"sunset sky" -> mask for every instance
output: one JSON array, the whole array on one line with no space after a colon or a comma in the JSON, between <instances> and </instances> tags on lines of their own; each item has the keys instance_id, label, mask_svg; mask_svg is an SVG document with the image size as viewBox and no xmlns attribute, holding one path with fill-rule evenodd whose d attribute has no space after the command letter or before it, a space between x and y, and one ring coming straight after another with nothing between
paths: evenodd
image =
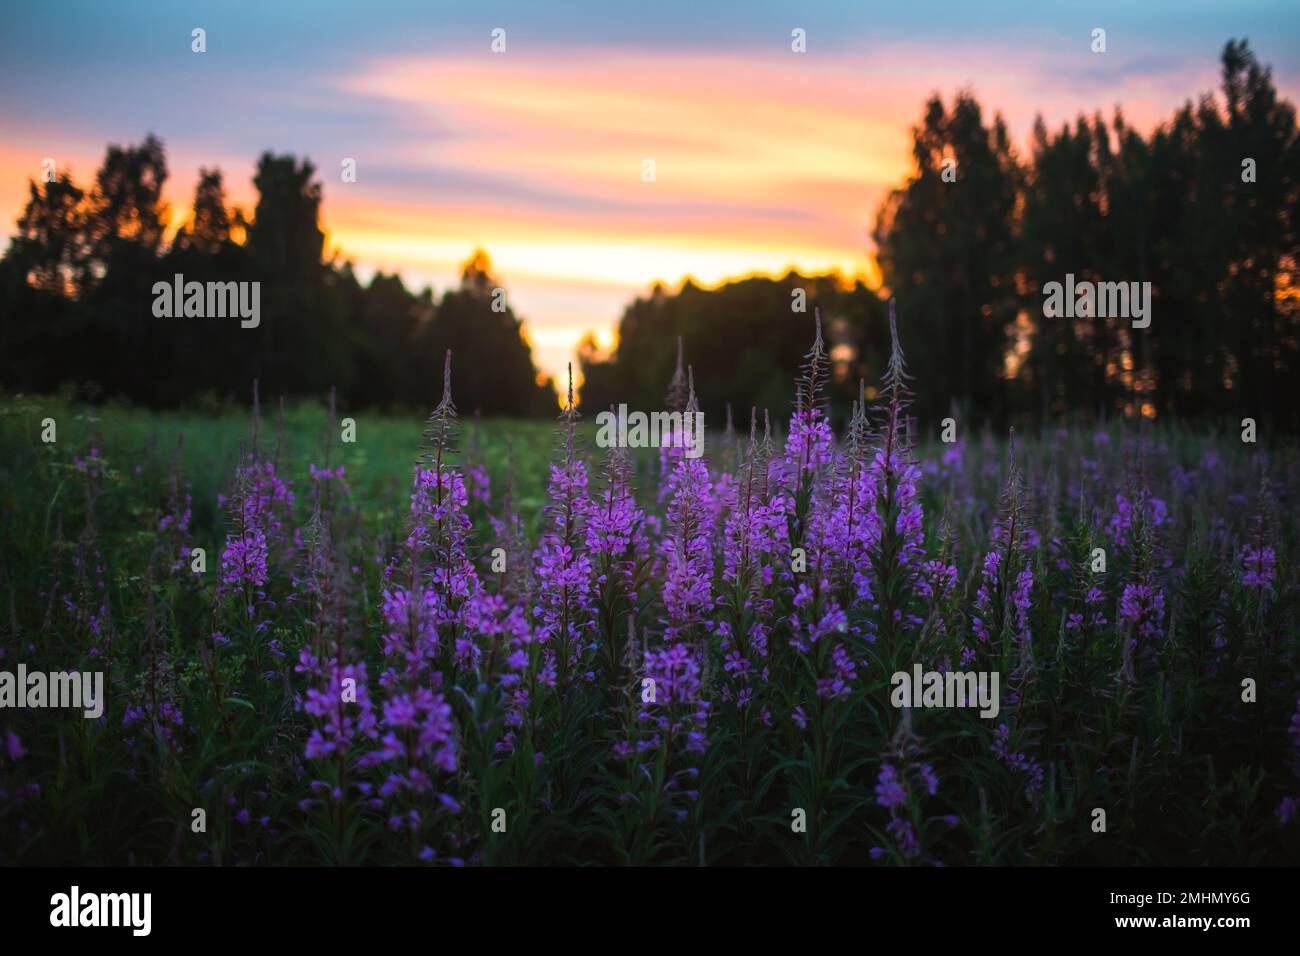
<instances>
[{"instance_id":1,"label":"sunset sky","mask_svg":"<svg viewBox=\"0 0 1300 956\"><path fill-rule=\"evenodd\" d=\"M676 285L686 274L708 284L746 273L838 269L847 275L872 275L868 231L883 194L909 172L909 130L930 93L970 88L988 111L1001 111L1020 145L1039 112L1052 124L1122 103L1127 120L1145 130L1186 100L1218 86L1218 54L1227 38L1246 37L1289 99L1300 89L1300 31L1295 2L883 3L706 3L523 2L471 4L416 2L154 2L89 0L7 8L0 38L0 232L7 238L46 156L81 183L90 181L108 143L133 144L154 131L167 145L174 224L185 219L199 166L221 166L232 201L252 212L252 170L262 150L308 156L324 182L326 240L367 277L376 269L400 272L410 287L446 288L475 246L487 250L546 372L558 373L588 329L608 343L623 306L657 279ZM340 163L349 156L357 162L358 182L340 182ZM1094 27L1107 29L1107 53L1089 50ZM207 53L190 52L194 27L207 31ZM791 29L807 32L807 53L791 52ZM506 30L506 52L491 52L491 31ZM656 182L642 182L643 160L656 164Z\"/></svg>"}]
</instances>

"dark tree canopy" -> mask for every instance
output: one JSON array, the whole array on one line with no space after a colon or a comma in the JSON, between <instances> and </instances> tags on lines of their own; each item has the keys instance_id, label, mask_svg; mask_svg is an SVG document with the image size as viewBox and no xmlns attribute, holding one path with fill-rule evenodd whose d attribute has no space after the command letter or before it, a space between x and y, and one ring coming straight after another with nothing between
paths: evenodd
<instances>
[{"instance_id":1,"label":"dark tree canopy","mask_svg":"<svg viewBox=\"0 0 1300 956\"><path fill-rule=\"evenodd\" d=\"M0 388L47 392L69 384L87 398L118 397L157 406L248 396L256 378L264 395L325 395L333 387L352 406L424 408L437 400L446 348L455 353L458 404L467 411L506 415L551 414L555 395L547 382L541 385L519 320L506 305L483 252L467 261L462 285L435 304L431 290L410 293L398 277L378 273L363 287L349 265L323 261L322 188L310 161L264 153L253 181L259 195L251 220L228 205L221 171L201 169L190 218L167 244L162 189L168 175L163 145L152 135L140 147L110 147L89 192L77 186L67 174L46 183L30 183L30 198L0 269ZM155 282L171 283L178 273L189 283L260 283L260 321L256 328L241 328L238 318L158 318L153 312Z\"/></svg>"},{"instance_id":2,"label":"dark tree canopy","mask_svg":"<svg viewBox=\"0 0 1300 956\"><path fill-rule=\"evenodd\" d=\"M1040 117L1024 157L1016 155L1000 117L989 119L970 93L960 93L948 104L933 96L913 132L913 173L883 201L873 228L883 288L843 290L833 277L738 280L708 292L689 283L676 294L659 288L626 309L616 352L607 357L589 340L580 353L590 406L621 402L655 407L672 372L676 336L681 336L707 410L784 404L793 361L812 338L811 316L791 310L791 287L814 285L841 381L835 399L842 415L858 375L872 385L881 372L886 297L897 297L899 329L916 389L912 413L932 435L945 415L957 414L972 423L1045 422L1113 416L1250 417L1300 429L1300 291L1297 216L1300 205L1300 146L1293 105L1279 98L1271 76L1243 42L1232 41L1223 51L1223 89L1188 103L1146 137L1128 126L1118 108L1109 123L1098 113L1051 130ZM1079 282L1152 283L1151 326L1135 329L1129 319L1096 315L1048 318L1044 311L1044 287L1069 275Z\"/></svg>"}]
</instances>

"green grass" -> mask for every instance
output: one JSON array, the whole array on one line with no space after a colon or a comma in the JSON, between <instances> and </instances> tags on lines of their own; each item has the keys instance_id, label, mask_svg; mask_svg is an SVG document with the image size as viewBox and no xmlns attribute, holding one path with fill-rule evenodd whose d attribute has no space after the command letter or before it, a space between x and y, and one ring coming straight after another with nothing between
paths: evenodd
<instances>
[{"instance_id":1,"label":"green grass","mask_svg":"<svg viewBox=\"0 0 1300 956\"><path fill-rule=\"evenodd\" d=\"M42 502L42 484L17 466L24 464L64 462L73 455L99 446L115 472L126 478L138 468L151 472L169 472L178 440L183 440L180 467L192 486L196 527L220 529L217 495L225 492L240 449L251 440L252 416L249 410L159 412L114 404L93 408L46 396L0 397L0 452L10 466L0 470L7 501L57 508L58 500ZM355 442L343 443L340 428L327 427L328 409L320 403L294 402L281 413L274 407L264 406L259 446L266 452L281 447L280 471L302 486L311 464L324 467L327 450L331 467L343 463L354 498L387 506L370 517L380 521L394 517L388 507L401 504L421 442L422 418L363 414L355 417ZM506 479L508 454L514 454L518 508L528 514L541 508L554 428L545 421L496 419L480 423L463 422L461 464L485 463L496 489ZM53 417L58 441L50 445L42 442L42 421ZM338 410L340 420L350 416L346 409Z\"/></svg>"}]
</instances>

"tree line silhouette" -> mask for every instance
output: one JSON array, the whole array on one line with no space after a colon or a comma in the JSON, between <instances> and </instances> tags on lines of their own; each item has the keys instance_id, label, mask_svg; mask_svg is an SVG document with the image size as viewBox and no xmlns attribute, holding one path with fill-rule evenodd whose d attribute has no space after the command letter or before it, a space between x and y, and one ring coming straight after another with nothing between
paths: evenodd
<instances>
[{"instance_id":1,"label":"tree line silhouette","mask_svg":"<svg viewBox=\"0 0 1300 956\"><path fill-rule=\"evenodd\" d=\"M1248 415L1294 430L1300 426L1297 244L1300 144L1294 111L1244 41L1230 41L1222 51L1222 89L1188 102L1146 137L1128 125L1118 107L1108 122L1098 112L1052 130L1039 118L1026 157L1017 154L1000 115L989 121L971 93L929 100L913 133L913 173L882 202L871 231L883 281L880 290L833 275L738 279L709 291L689 280L675 293L659 285L627 306L619 324L617 347L605 355L590 337L579 348L583 405L594 411L623 402L646 409L662 406L681 340L705 411L717 416L725 406L783 409L799 356L809 344L812 310L820 310L835 371L834 402L846 408L860 380L877 381L888 356L886 299L898 297L900 330L918 387L914 413L929 421L948 414L997 423L1134 415L1196 417ZM498 302L487 256L477 251L465 265L459 289L411 292L397 275L377 274L364 286L349 263L324 258L320 184L310 161L265 153L253 178L258 196L251 218L228 207L220 171L202 170L190 219L168 243L162 189L168 175L163 145L152 135L137 147L110 147L91 187L81 188L65 174L30 186L30 198L0 267L0 387L41 393L72 385L86 398L122 397L156 407L192 403L200 395L246 395L254 377L268 394L321 394L334 385L351 407L425 407L436 392L447 347L456 353L458 405L487 414L554 414L553 382L541 383L517 316ZM255 331L230 322L154 319L151 286L177 273L192 281L261 281L262 321ZM1069 274L1081 282L1151 282L1154 301L1149 329L1115 316L1044 317L1042 287Z\"/></svg>"},{"instance_id":2,"label":"tree line silhouette","mask_svg":"<svg viewBox=\"0 0 1300 956\"><path fill-rule=\"evenodd\" d=\"M1294 106L1279 97L1271 76L1243 42L1230 41L1222 51L1222 91L1187 103L1146 137L1129 126L1118 108L1109 123L1096 113L1051 131L1039 117L1027 157L1017 156L1000 115L989 122L972 94L961 92L948 104L933 96L913 132L914 173L881 204L872 230L884 287L876 291L829 276L741 280L708 292L689 282L675 295L660 287L629 305L621 319L617 351L605 356L589 338L579 350L589 408L623 401L648 407L663 403L680 336L706 412L722 414L725 402L777 409L811 335L810 315L793 311L795 289L804 289L808 313L820 309L835 364L838 407L847 408L860 380L878 381L888 357L884 299L897 296L900 331L917 386L914 413L925 421L956 413L970 420L1047 422L1130 414L1181 418L1248 416L1294 430L1300 425L1300 284L1297 243L1300 149ZM1135 330L1128 319L1111 317L1045 318L1042 287L1069 274L1081 282L1151 282L1153 299L1151 327Z\"/></svg>"},{"instance_id":3,"label":"tree line silhouette","mask_svg":"<svg viewBox=\"0 0 1300 956\"><path fill-rule=\"evenodd\" d=\"M168 173L163 143L151 135L139 146L109 148L92 187L82 189L65 172L48 182L30 182L28 202L0 268L0 382L8 390L46 392L70 386L84 398L123 398L158 408L249 394L255 378L266 395L323 395L333 388L352 407L424 408L439 391L446 349L456 354L458 403L469 412L522 415L549 413L556 407L552 383L541 382L519 320L496 289L486 254L476 251L464 265L460 286L435 299L431 288L412 294L397 275L376 274L363 286L349 264L325 259L320 214L322 189L311 162L267 153L260 158L254 179L258 199L251 218L228 207L221 172L201 170L189 221L166 243L167 210L161 195ZM154 282L171 282L177 273L188 283L260 281L261 322L245 330L234 320L154 317Z\"/></svg>"}]
</instances>

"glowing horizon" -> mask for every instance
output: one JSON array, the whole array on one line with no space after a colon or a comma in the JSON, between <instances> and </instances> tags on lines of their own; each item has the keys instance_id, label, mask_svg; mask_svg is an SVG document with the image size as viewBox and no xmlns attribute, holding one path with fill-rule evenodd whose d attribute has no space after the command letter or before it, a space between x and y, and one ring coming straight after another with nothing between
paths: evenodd
<instances>
[{"instance_id":1,"label":"glowing horizon","mask_svg":"<svg viewBox=\"0 0 1300 956\"><path fill-rule=\"evenodd\" d=\"M990 119L1000 113L1022 153L1037 114L1051 126L1121 105L1128 123L1145 132L1218 83L1217 55L1225 39L1254 31L1260 61L1272 64L1281 93L1295 100L1294 31L1283 30L1285 4L1249 13L1195 11L1178 31L1121 5L1102 3L1112 39L1104 59L1087 49L1092 20L1010 6L982 18L954 9L937 21L920 10L883 12L877 23L850 7L808 17L808 53L791 52L788 15L775 10L758 17L757 32L713 45L624 21L563 23L520 8L499 12L510 37L504 54L490 52L489 26L460 22L445 35L413 26L412 13L384 11L360 24L310 23L311 50L290 45L273 56L249 40L264 19L271 35L292 35L282 12L255 7L209 15L209 52L201 58L188 52L189 15L157 4L144 38L130 37L91 3L63 46L28 50L46 42L38 17L19 18L0 71L13 81L26 60L65 61L68 69L45 84L54 114L9 94L2 99L5 133L0 150L0 229L10 236L43 158L52 157L82 185L89 183L108 143L136 143L152 130L167 146L172 229L186 219L199 166L221 167L230 203L252 212L252 170L264 149L311 159L324 186L326 249L353 263L363 280L378 272L398 273L410 288L446 289L475 249L484 249L525 327L539 369L558 378L586 333L608 343L624 307L659 283L676 290L688 278L706 287L751 275L825 274L879 281L868 234L881 200L911 173L911 130L930 95L971 90ZM348 156L357 162L357 182L340 182L340 162ZM644 160L655 162L655 182L643 182Z\"/></svg>"}]
</instances>

